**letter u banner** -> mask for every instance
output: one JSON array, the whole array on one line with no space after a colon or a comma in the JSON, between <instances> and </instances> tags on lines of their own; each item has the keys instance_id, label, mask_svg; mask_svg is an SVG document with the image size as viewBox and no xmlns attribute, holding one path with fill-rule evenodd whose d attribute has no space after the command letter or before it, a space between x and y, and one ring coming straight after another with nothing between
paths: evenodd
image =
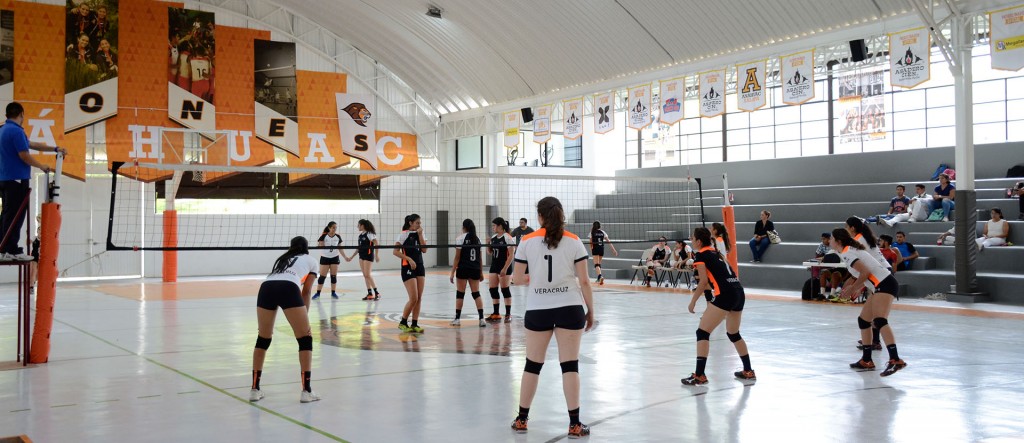
<instances>
[{"instance_id":1,"label":"letter u banner","mask_svg":"<svg viewBox=\"0 0 1024 443\"><path fill-rule=\"evenodd\" d=\"M64 131L71 132L116 115L118 107L118 5L118 0L107 0L100 2L87 2L68 0L66 5L65 42L65 112Z\"/></svg>"}]
</instances>

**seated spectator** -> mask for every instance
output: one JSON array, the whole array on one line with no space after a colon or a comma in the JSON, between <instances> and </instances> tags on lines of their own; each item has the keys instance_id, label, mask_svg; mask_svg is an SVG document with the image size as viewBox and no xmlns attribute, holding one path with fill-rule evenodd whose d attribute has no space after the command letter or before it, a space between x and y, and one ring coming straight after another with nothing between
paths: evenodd
<instances>
[{"instance_id":1,"label":"seated spectator","mask_svg":"<svg viewBox=\"0 0 1024 443\"><path fill-rule=\"evenodd\" d=\"M942 221L949 221L949 217L952 215L955 208L955 187L950 181L950 177L944 173L939 175L939 184L934 189L933 199L930 204L930 210L934 211L938 209L943 209L943 216Z\"/></svg>"},{"instance_id":2,"label":"seated spectator","mask_svg":"<svg viewBox=\"0 0 1024 443\"><path fill-rule=\"evenodd\" d=\"M648 269L644 283L645 286L650 287L650 282L655 274L655 268L662 266L667 262L671 254L671 252L667 245L667 238L663 236L659 238L659 242L652 247L652 253L645 263Z\"/></svg>"},{"instance_id":3,"label":"seated spectator","mask_svg":"<svg viewBox=\"0 0 1024 443\"><path fill-rule=\"evenodd\" d=\"M883 256L889 264L891 269L895 269L898 263L902 262L902 258L898 249L892 246L893 238L887 234L879 235L879 242L878 246Z\"/></svg>"},{"instance_id":4,"label":"seated spectator","mask_svg":"<svg viewBox=\"0 0 1024 443\"><path fill-rule=\"evenodd\" d=\"M838 299L838 295L842 292L842 285L849 276L848 270L844 267L836 267L832 268L822 268L819 276L820 296L834 300ZM831 250L821 260L822 263L840 263L841 259L836 252Z\"/></svg>"},{"instance_id":5,"label":"seated spectator","mask_svg":"<svg viewBox=\"0 0 1024 443\"><path fill-rule=\"evenodd\" d=\"M1019 201L1019 211L1018 220L1024 220L1024 182L1017 182L1013 190Z\"/></svg>"},{"instance_id":6,"label":"seated spectator","mask_svg":"<svg viewBox=\"0 0 1024 443\"><path fill-rule=\"evenodd\" d=\"M687 269L692 268L694 251L692 249L690 245L686 244L685 240L680 239L675 242L675 247L672 252L672 256L670 262L670 266L676 269Z\"/></svg>"},{"instance_id":7,"label":"seated spectator","mask_svg":"<svg viewBox=\"0 0 1024 443\"><path fill-rule=\"evenodd\" d=\"M924 184L917 184L915 187L916 194L910 200L906 207L907 211L903 213L896 214L889 218L880 221L888 226L892 227L901 222L909 222L922 221L926 219L930 213L930 204L932 197L927 194Z\"/></svg>"},{"instance_id":8,"label":"seated spectator","mask_svg":"<svg viewBox=\"0 0 1024 443\"><path fill-rule=\"evenodd\" d=\"M938 236L937 245L953 245L955 241L955 226Z\"/></svg>"},{"instance_id":9,"label":"seated spectator","mask_svg":"<svg viewBox=\"0 0 1024 443\"><path fill-rule=\"evenodd\" d=\"M994 246L1006 246L1010 228L1009 223L1003 218L1001 209L997 208L993 208L990 212L991 219L984 225L982 236L976 239L979 249Z\"/></svg>"},{"instance_id":10,"label":"seated spectator","mask_svg":"<svg viewBox=\"0 0 1024 443\"><path fill-rule=\"evenodd\" d=\"M773 222L770 220L771 214L768 210L762 210L760 214L760 220L756 221L755 228L754 237L750 240L749 245L753 255L752 263L760 263L763 255L771 243L768 237L768 232L775 230Z\"/></svg>"},{"instance_id":11,"label":"seated spectator","mask_svg":"<svg viewBox=\"0 0 1024 443\"><path fill-rule=\"evenodd\" d=\"M822 243L817 246L814 257L816 261L821 262L825 255L832 252L829 243L831 237L830 233L826 232L821 234ZM811 267L811 276L814 280L820 277L821 269L820 267Z\"/></svg>"},{"instance_id":12,"label":"seated spectator","mask_svg":"<svg viewBox=\"0 0 1024 443\"><path fill-rule=\"evenodd\" d=\"M867 222L874 222L881 225L884 221L892 219L898 215L903 214L907 214L911 200L905 196L905 185L896 185L896 191L897 195L891 199L887 214L867 218Z\"/></svg>"},{"instance_id":13,"label":"seated spectator","mask_svg":"<svg viewBox=\"0 0 1024 443\"><path fill-rule=\"evenodd\" d=\"M913 265L913 261L920 256L913 244L906 242L906 234L902 231L898 231L896 234L895 241L892 246L899 250L903 260L897 267L898 272L911 269Z\"/></svg>"}]
</instances>

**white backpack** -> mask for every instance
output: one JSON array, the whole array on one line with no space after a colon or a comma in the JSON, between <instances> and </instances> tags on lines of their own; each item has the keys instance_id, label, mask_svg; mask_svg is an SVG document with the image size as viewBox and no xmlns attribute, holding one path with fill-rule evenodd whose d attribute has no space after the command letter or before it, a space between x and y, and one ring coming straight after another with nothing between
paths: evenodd
<instances>
[{"instance_id":1,"label":"white backpack","mask_svg":"<svg viewBox=\"0 0 1024 443\"><path fill-rule=\"evenodd\" d=\"M914 198L911 203L909 208L910 216L910 222L915 222L924 221L928 218L930 211L930 207L926 199L920 198Z\"/></svg>"}]
</instances>

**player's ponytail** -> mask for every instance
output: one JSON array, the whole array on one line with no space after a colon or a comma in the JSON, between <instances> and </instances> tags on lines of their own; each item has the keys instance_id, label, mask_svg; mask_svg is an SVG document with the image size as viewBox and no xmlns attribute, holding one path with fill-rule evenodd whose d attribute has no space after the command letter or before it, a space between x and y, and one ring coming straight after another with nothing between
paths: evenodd
<instances>
[{"instance_id":1,"label":"player's ponytail","mask_svg":"<svg viewBox=\"0 0 1024 443\"><path fill-rule=\"evenodd\" d=\"M465 230L467 235L466 239L472 244L479 244L480 240L477 234L476 229L475 223L470 219L464 219L462 226Z\"/></svg>"},{"instance_id":2,"label":"player's ponytail","mask_svg":"<svg viewBox=\"0 0 1024 443\"><path fill-rule=\"evenodd\" d=\"M492 224L502 227L503 233L508 233L510 230L509 222L501 217L498 217L492 220Z\"/></svg>"},{"instance_id":3,"label":"player's ponytail","mask_svg":"<svg viewBox=\"0 0 1024 443\"><path fill-rule=\"evenodd\" d=\"M723 241L725 245L725 251L719 251L728 254L731 250L731 240L728 231L722 223L716 222L712 224L712 230L714 235L722 237ZM717 248L717 244L715 244L716 250Z\"/></svg>"},{"instance_id":4,"label":"player's ponytail","mask_svg":"<svg viewBox=\"0 0 1024 443\"><path fill-rule=\"evenodd\" d=\"M548 196L542 199L538 202L537 207L538 214L542 219L542 228L545 229L545 243L549 249L556 249L563 236L565 224L565 219L564 210L560 202L557 198Z\"/></svg>"},{"instance_id":5,"label":"player's ponytail","mask_svg":"<svg viewBox=\"0 0 1024 443\"><path fill-rule=\"evenodd\" d=\"M598 221L594 221L592 226L591 235L591 236L595 236L600 229L601 229L601 223Z\"/></svg>"},{"instance_id":6,"label":"player's ponytail","mask_svg":"<svg viewBox=\"0 0 1024 443\"><path fill-rule=\"evenodd\" d=\"M289 249L275 261L271 274L283 273L290 265L294 263L294 258L298 256L308 254L308 240L304 237L298 236L291 239Z\"/></svg>"},{"instance_id":7,"label":"player's ponytail","mask_svg":"<svg viewBox=\"0 0 1024 443\"><path fill-rule=\"evenodd\" d=\"M873 248L877 246L877 240L869 226L867 226L861 218L853 216L846 220L846 225L853 229L855 233L863 235L864 238L869 248Z\"/></svg>"},{"instance_id":8,"label":"player's ponytail","mask_svg":"<svg viewBox=\"0 0 1024 443\"><path fill-rule=\"evenodd\" d=\"M711 232L706 228L702 227L694 228L693 235L694 241L699 242L701 249L707 247L714 247L715 243L712 239Z\"/></svg>"},{"instance_id":9,"label":"player's ponytail","mask_svg":"<svg viewBox=\"0 0 1024 443\"><path fill-rule=\"evenodd\" d=\"M336 226L337 223L334 221L330 221L327 225L323 230L323 234L328 234L331 228L335 226Z\"/></svg>"},{"instance_id":10,"label":"player's ponytail","mask_svg":"<svg viewBox=\"0 0 1024 443\"><path fill-rule=\"evenodd\" d=\"M357 222L362 228L364 231L372 234L376 234L375 229L373 225L369 220L365 219L361 219Z\"/></svg>"},{"instance_id":11,"label":"player's ponytail","mask_svg":"<svg viewBox=\"0 0 1024 443\"><path fill-rule=\"evenodd\" d=\"M413 214L407 215L404 220L404 223L402 229L403 231L411 229L410 228L412 223L420 219L421 217L417 214Z\"/></svg>"},{"instance_id":12,"label":"player's ponytail","mask_svg":"<svg viewBox=\"0 0 1024 443\"><path fill-rule=\"evenodd\" d=\"M857 241L853 239L849 232L845 229L841 228L837 228L832 231L832 238L837 242L844 247L850 247L855 249L864 250L864 246Z\"/></svg>"}]
</instances>

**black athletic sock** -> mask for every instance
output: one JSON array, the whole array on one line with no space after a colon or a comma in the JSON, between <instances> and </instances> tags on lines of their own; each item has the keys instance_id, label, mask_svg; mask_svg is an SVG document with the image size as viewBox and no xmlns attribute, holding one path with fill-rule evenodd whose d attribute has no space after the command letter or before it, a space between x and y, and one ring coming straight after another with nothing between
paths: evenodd
<instances>
[{"instance_id":1,"label":"black athletic sock","mask_svg":"<svg viewBox=\"0 0 1024 443\"><path fill-rule=\"evenodd\" d=\"M309 392L311 392L311 371L304 371L302 374L303 386L303 390Z\"/></svg>"},{"instance_id":2,"label":"black athletic sock","mask_svg":"<svg viewBox=\"0 0 1024 443\"><path fill-rule=\"evenodd\" d=\"M408 323L407 318L403 317L402 317L400 321L400 325L404 325L408 326Z\"/></svg>"},{"instance_id":3,"label":"black athletic sock","mask_svg":"<svg viewBox=\"0 0 1024 443\"><path fill-rule=\"evenodd\" d=\"M888 353L891 360L899 360L899 358L896 344L892 343L894 344L888 344L887 347Z\"/></svg>"},{"instance_id":4,"label":"black athletic sock","mask_svg":"<svg viewBox=\"0 0 1024 443\"><path fill-rule=\"evenodd\" d=\"M699 357L698 355L697 360L695 374L699 376L704 376L705 367L707 362L707 357Z\"/></svg>"},{"instance_id":5,"label":"black athletic sock","mask_svg":"<svg viewBox=\"0 0 1024 443\"><path fill-rule=\"evenodd\" d=\"M484 319L484 310L482 309L477 309L477 310L479 317L481 320Z\"/></svg>"},{"instance_id":6,"label":"black athletic sock","mask_svg":"<svg viewBox=\"0 0 1024 443\"><path fill-rule=\"evenodd\" d=\"M460 319L461 317L461 309L456 309L455 312L456 312L455 319Z\"/></svg>"},{"instance_id":7,"label":"black athletic sock","mask_svg":"<svg viewBox=\"0 0 1024 443\"><path fill-rule=\"evenodd\" d=\"M880 329L879 329L872 327L872 346L877 344L881 344L880 333Z\"/></svg>"},{"instance_id":8,"label":"black athletic sock","mask_svg":"<svg viewBox=\"0 0 1024 443\"><path fill-rule=\"evenodd\" d=\"M752 371L749 355L750 354L741 356L740 357L743 364L743 370L746 371Z\"/></svg>"},{"instance_id":9,"label":"black athletic sock","mask_svg":"<svg viewBox=\"0 0 1024 443\"><path fill-rule=\"evenodd\" d=\"M376 288L377 287L373 288L373 291L375 295L379 295L378 289Z\"/></svg>"},{"instance_id":10,"label":"black athletic sock","mask_svg":"<svg viewBox=\"0 0 1024 443\"><path fill-rule=\"evenodd\" d=\"M511 309L511 305L505 305L505 314L506 316L510 316L511 315L510 313Z\"/></svg>"},{"instance_id":11,"label":"black athletic sock","mask_svg":"<svg viewBox=\"0 0 1024 443\"><path fill-rule=\"evenodd\" d=\"M865 346L862 346L862 360L866 362L871 362L872 360L872 351L871 346L867 345L863 345Z\"/></svg>"},{"instance_id":12,"label":"black athletic sock","mask_svg":"<svg viewBox=\"0 0 1024 443\"><path fill-rule=\"evenodd\" d=\"M371 295L373 295L373 291L369 288L367 288L367 292L368 296Z\"/></svg>"},{"instance_id":13,"label":"black athletic sock","mask_svg":"<svg viewBox=\"0 0 1024 443\"><path fill-rule=\"evenodd\" d=\"M414 327L418 327L418 319L413 319L411 323L411 327L416 328Z\"/></svg>"},{"instance_id":14,"label":"black athletic sock","mask_svg":"<svg viewBox=\"0 0 1024 443\"><path fill-rule=\"evenodd\" d=\"M252 388L250 389L259 390L260 388L260 379L261 381L262 370L253 370L253 381Z\"/></svg>"},{"instance_id":15,"label":"black athletic sock","mask_svg":"<svg viewBox=\"0 0 1024 443\"><path fill-rule=\"evenodd\" d=\"M517 418L517 419L525 421L528 417L530 409L531 408L525 408L520 406L519 408L519 412Z\"/></svg>"},{"instance_id":16,"label":"black athletic sock","mask_svg":"<svg viewBox=\"0 0 1024 443\"><path fill-rule=\"evenodd\" d=\"M498 303L493 303L493 314L497 315L500 314L499 309L500 304Z\"/></svg>"},{"instance_id":17,"label":"black athletic sock","mask_svg":"<svg viewBox=\"0 0 1024 443\"><path fill-rule=\"evenodd\" d=\"M580 416L580 408L575 408L577 409L569 410L568 412L569 416L570 426L572 426L580 423L579 414Z\"/></svg>"}]
</instances>

